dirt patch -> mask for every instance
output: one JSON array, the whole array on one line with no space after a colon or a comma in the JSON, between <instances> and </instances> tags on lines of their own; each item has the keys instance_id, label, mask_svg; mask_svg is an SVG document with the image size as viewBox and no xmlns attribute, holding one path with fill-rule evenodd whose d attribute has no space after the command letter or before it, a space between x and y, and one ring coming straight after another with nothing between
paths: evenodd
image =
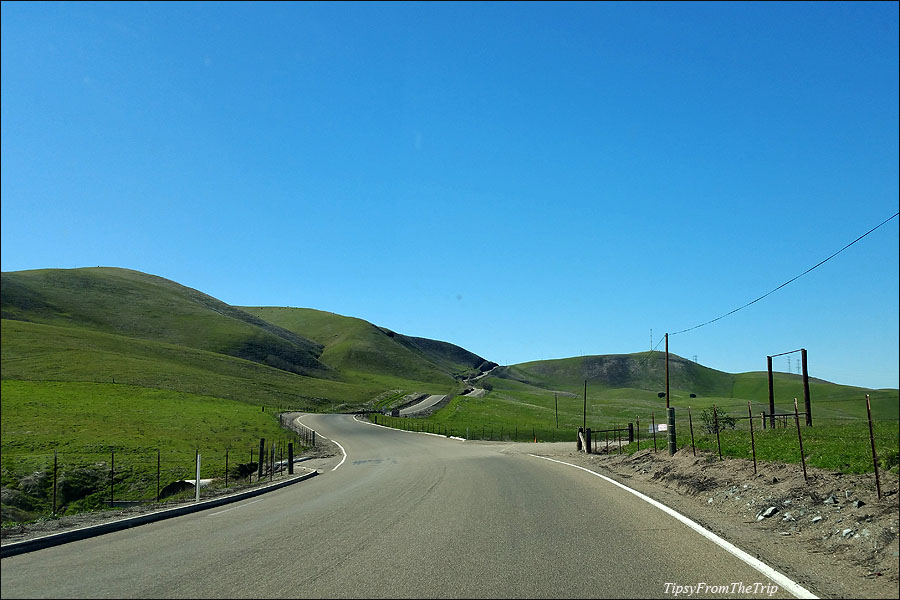
<instances>
[{"instance_id":1,"label":"dirt patch","mask_svg":"<svg viewBox=\"0 0 900 600\"><path fill-rule=\"evenodd\" d=\"M566 458L568 462L596 470L675 509L770 565L822 597L898 598L898 532L898 477L889 473L881 474L882 499L877 498L874 474L854 475L809 468L806 481L800 465L760 463L755 475L752 461L737 459L719 460L716 455L693 455L690 450L683 450L670 457L667 452L647 450L633 454L587 455L576 451L571 442L568 451L559 452L559 444L531 446L531 453Z\"/></svg>"}]
</instances>

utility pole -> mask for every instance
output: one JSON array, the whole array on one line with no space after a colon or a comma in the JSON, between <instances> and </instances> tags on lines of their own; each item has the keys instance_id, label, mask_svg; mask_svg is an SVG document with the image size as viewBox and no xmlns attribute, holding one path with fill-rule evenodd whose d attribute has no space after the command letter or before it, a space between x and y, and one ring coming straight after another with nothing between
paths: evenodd
<instances>
[{"instance_id":1,"label":"utility pole","mask_svg":"<svg viewBox=\"0 0 900 600\"><path fill-rule=\"evenodd\" d=\"M767 356L768 387L770 422L770 426L773 430L775 427L775 421L774 392L773 373L772 360L772 356Z\"/></svg>"},{"instance_id":2,"label":"utility pole","mask_svg":"<svg viewBox=\"0 0 900 600\"><path fill-rule=\"evenodd\" d=\"M585 379L584 384L584 401L583 422L583 427L585 431L586 429L586 385L587 383Z\"/></svg>"},{"instance_id":3,"label":"utility pole","mask_svg":"<svg viewBox=\"0 0 900 600\"><path fill-rule=\"evenodd\" d=\"M666 397L666 404L667 410L670 406L669 371L669 359L668 336L668 332L665 335L666 359L666 391L665 389Z\"/></svg>"},{"instance_id":4,"label":"utility pole","mask_svg":"<svg viewBox=\"0 0 900 600\"><path fill-rule=\"evenodd\" d=\"M811 405L808 370L807 357L807 353L806 349L801 349L802 374L804 391L804 399L806 415L806 426L812 426Z\"/></svg>"}]
</instances>

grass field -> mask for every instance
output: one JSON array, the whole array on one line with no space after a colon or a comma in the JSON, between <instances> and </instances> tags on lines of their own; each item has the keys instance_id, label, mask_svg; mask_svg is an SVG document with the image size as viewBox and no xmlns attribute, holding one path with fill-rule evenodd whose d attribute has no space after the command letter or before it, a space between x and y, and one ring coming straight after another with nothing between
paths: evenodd
<instances>
[{"instance_id":1,"label":"grass field","mask_svg":"<svg viewBox=\"0 0 900 600\"><path fill-rule=\"evenodd\" d=\"M61 494L61 512L71 512L100 507L109 496L107 474L113 459L116 464L115 499L155 499L157 458L158 451L163 472L163 486L175 480L194 477L195 451L202 455L202 477L224 477L226 454L229 450L230 466L255 461L260 437L281 448L291 441L300 453L300 440L291 432L281 427L275 415L250 404L205 396L118 384L5 381L0 383L3 406L2 433L2 486L20 491L27 476L33 481L24 511L36 514L48 511L52 502L50 482L55 451L63 481L81 478L100 480L82 483L80 493Z\"/></svg>"}]
</instances>

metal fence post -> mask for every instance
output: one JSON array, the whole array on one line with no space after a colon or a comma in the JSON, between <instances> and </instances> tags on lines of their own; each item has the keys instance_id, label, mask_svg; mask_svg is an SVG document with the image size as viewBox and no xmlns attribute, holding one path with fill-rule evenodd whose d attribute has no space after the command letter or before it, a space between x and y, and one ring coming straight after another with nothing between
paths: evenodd
<instances>
[{"instance_id":1,"label":"metal fence post","mask_svg":"<svg viewBox=\"0 0 900 600\"><path fill-rule=\"evenodd\" d=\"M669 407L668 410L668 443L670 457L676 453L676 448L675 415L675 407Z\"/></svg>"}]
</instances>

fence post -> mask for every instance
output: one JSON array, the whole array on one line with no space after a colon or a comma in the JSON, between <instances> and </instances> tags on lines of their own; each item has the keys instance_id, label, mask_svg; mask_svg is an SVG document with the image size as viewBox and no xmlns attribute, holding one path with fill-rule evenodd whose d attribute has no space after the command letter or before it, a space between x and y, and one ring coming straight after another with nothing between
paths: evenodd
<instances>
[{"instance_id":1,"label":"fence post","mask_svg":"<svg viewBox=\"0 0 900 600\"><path fill-rule=\"evenodd\" d=\"M654 452L658 451L657 450L656 439L656 434L655 415L653 411L651 411L651 416L652 430L653 438Z\"/></svg>"},{"instance_id":2,"label":"fence post","mask_svg":"<svg viewBox=\"0 0 900 600\"><path fill-rule=\"evenodd\" d=\"M621 435L621 429L618 425L616 428L617 439L618 445L618 453L620 456L622 452Z\"/></svg>"},{"instance_id":3,"label":"fence post","mask_svg":"<svg viewBox=\"0 0 900 600\"><path fill-rule=\"evenodd\" d=\"M293 442L288 442L288 464L289 474L294 474L293 446Z\"/></svg>"},{"instance_id":4,"label":"fence post","mask_svg":"<svg viewBox=\"0 0 900 600\"><path fill-rule=\"evenodd\" d=\"M640 422L638 417L636 417L637 435L637 443L638 451L640 451Z\"/></svg>"},{"instance_id":5,"label":"fence post","mask_svg":"<svg viewBox=\"0 0 900 600\"><path fill-rule=\"evenodd\" d=\"M720 440L719 427L717 415L717 408L715 404L713 405L714 415L714 425L716 433L718 451L720 460L722 460L721 445Z\"/></svg>"},{"instance_id":6,"label":"fence post","mask_svg":"<svg viewBox=\"0 0 900 600\"><path fill-rule=\"evenodd\" d=\"M631 444L634 440L634 423L629 421L628 426L628 443Z\"/></svg>"},{"instance_id":7,"label":"fence post","mask_svg":"<svg viewBox=\"0 0 900 600\"><path fill-rule=\"evenodd\" d=\"M806 349L801 349L801 355L803 379L804 391L804 397L806 416L806 426L812 426L811 408L811 404L808 373L807 362L807 353Z\"/></svg>"},{"instance_id":8,"label":"fence post","mask_svg":"<svg viewBox=\"0 0 900 600\"><path fill-rule=\"evenodd\" d=\"M804 480L807 481L807 472L805 464L805 458L803 453L802 440L800 429L799 418L798 405L797 398L794 398L795 418L796 425L797 429L801 460L802 466L803 466Z\"/></svg>"},{"instance_id":9,"label":"fence post","mask_svg":"<svg viewBox=\"0 0 900 600\"><path fill-rule=\"evenodd\" d=\"M265 438L260 438L259 449L258 474L258 482L262 480L263 474L263 467L265 455Z\"/></svg>"},{"instance_id":10,"label":"fence post","mask_svg":"<svg viewBox=\"0 0 900 600\"><path fill-rule=\"evenodd\" d=\"M58 450L54 449L54 460L53 483L53 515L55 515L57 511L57 478L58 468L57 451Z\"/></svg>"},{"instance_id":11,"label":"fence post","mask_svg":"<svg viewBox=\"0 0 900 600\"><path fill-rule=\"evenodd\" d=\"M585 438L586 454L592 454L591 433L591 428L585 428Z\"/></svg>"},{"instance_id":12,"label":"fence post","mask_svg":"<svg viewBox=\"0 0 900 600\"><path fill-rule=\"evenodd\" d=\"M692 423L691 409L689 405L688 409L689 413L689 426L691 438L692 450L693 456L696 457L696 452L694 438Z\"/></svg>"},{"instance_id":13,"label":"fence post","mask_svg":"<svg viewBox=\"0 0 900 600\"><path fill-rule=\"evenodd\" d=\"M676 441L675 422L675 407L668 407L668 443L670 456L675 454L677 445Z\"/></svg>"},{"instance_id":14,"label":"fence post","mask_svg":"<svg viewBox=\"0 0 900 600\"><path fill-rule=\"evenodd\" d=\"M870 441L873 459L873 463L876 482L877 495L879 500L881 499L881 493L877 459L874 438L870 405L870 399L868 394L866 394L866 398L867 412L870 436Z\"/></svg>"},{"instance_id":15,"label":"fence post","mask_svg":"<svg viewBox=\"0 0 900 600\"><path fill-rule=\"evenodd\" d=\"M580 452L582 449L582 442L583 428L579 428L576 433L576 451Z\"/></svg>"},{"instance_id":16,"label":"fence post","mask_svg":"<svg viewBox=\"0 0 900 600\"><path fill-rule=\"evenodd\" d=\"M770 422L771 428L775 429L775 419L774 396L773 370L772 363L772 356L767 356L768 386L769 409L770 417Z\"/></svg>"},{"instance_id":17,"label":"fence post","mask_svg":"<svg viewBox=\"0 0 900 600\"><path fill-rule=\"evenodd\" d=\"M757 464L755 454L755 444L753 427L752 420L753 422L752 412L751 401L748 400L748 411L750 428L751 446L754 468L754 474L757 474Z\"/></svg>"},{"instance_id":18,"label":"fence post","mask_svg":"<svg viewBox=\"0 0 900 600\"><path fill-rule=\"evenodd\" d=\"M196 451L196 458L195 493L195 501L199 503L200 497L200 462L201 460L199 450L198 448Z\"/></svg>"}]
</instances>

